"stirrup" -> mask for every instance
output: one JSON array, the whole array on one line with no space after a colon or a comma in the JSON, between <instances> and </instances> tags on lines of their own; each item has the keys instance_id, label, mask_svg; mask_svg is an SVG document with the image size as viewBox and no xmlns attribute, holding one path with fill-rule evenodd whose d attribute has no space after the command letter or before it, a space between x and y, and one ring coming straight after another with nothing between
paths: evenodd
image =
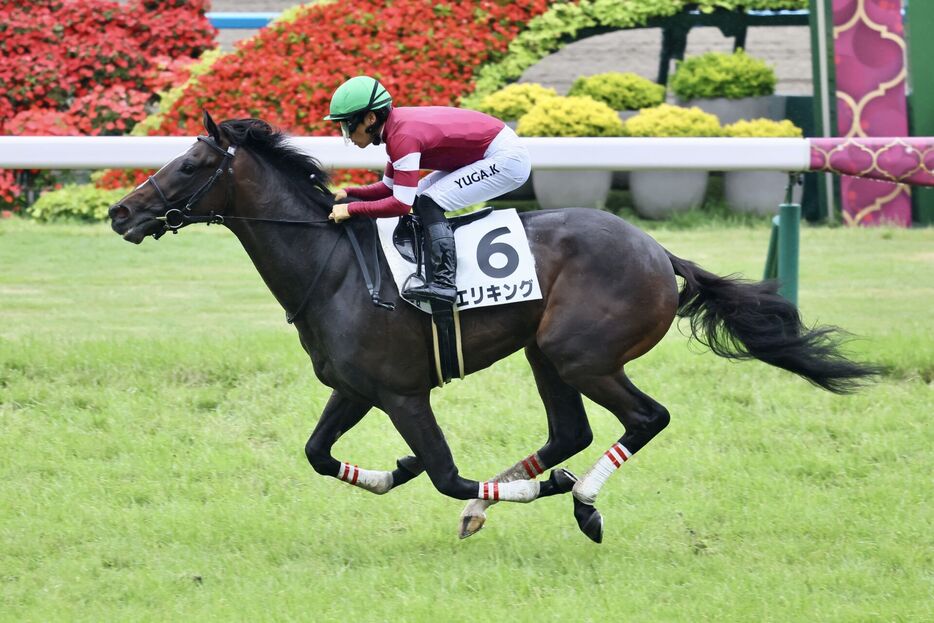
<instances>
[{"instance_id":1,"label":"stirrup","mask_svg":"<svg viewBox=\"0 0 934 623\"><path fill-rule=\"evenodd\" d=\"M444 294L442 290L432 283L428 283L420 286L414 286L403 291L404 296L426 302L435 301L439 301L450 305L454 304L457 298L457 293L456 289L451 289L451 295Z\"/></svg>"}]
</instances>

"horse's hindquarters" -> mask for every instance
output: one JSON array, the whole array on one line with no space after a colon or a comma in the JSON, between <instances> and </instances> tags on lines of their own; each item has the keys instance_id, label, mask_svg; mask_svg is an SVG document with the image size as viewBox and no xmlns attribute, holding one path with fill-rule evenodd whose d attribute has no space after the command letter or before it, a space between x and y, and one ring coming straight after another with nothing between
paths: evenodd
<instances>
[{"instance_id":1,"label":"horse's hindquarters","mask_svg":"<svg viewBox=\"0 0 934 623\"><path fill-rule=\"evenodd\" d=\"M665 251L654 239L615 216L601 211L580 209L528 214L526 223L527 233L532 244L545 304L536 334L537 343L564 374L604 375L619 370L625 363L647 352L664 336L674 319L678 302L677 285L672 267Z\"/></svg>"}]
</instances>

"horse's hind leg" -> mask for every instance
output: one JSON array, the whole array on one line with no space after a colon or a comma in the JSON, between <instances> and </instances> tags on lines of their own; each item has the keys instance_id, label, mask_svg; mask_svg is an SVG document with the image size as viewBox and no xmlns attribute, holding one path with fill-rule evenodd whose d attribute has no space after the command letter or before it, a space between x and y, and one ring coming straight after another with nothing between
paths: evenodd
<instances>
[{"instance_id":1,"label":"horse's hind leg","mask_svg":"<svg viewBox=\"0 0 934 623\"><path fill-rule=\"evenodd\" d=\"M593 506L597 495L610 476L618 469L635 453L641 449L656 435L667 426L670 418L667 409L635 387L622 370L614 374L598 377L577 378L574 383L587 397L614 413L626 429L625 433L590 469L574 486L572 493L575 501L575 516L582 531L593 540L599 543L602 539L603 519Z\"/></svg>"},{"instance_id":2,"label":"horse's hind leg","mask_svg":"<svg viewBox=\"0 0 934 623\"><path fill-rule=\"evenodd\" d=\"M540 449L494 477L492 481L507 482L523 479L533 479L548 469L564 461L586 448L592 442L592 433L588 423L580 392L562 380L554 366L543 354L536 344L531 344L525 351L534 375L539 392L543 401L548 420L548 440ZM473 499L467 504L460 517L459 536L463 539L474 534L482 528L486 518L485 510L496 502L492 500Z\"/></svg>"},{"instance_id":3,"label":"horse's hind leg","mask_svg":"<svg viewBox=\"0 0 934 623\"><path fill-rule=\"evenodd\" d=\"M427 392L420 395L406 395L385 394L380 397L381 405L400 434L424 466L429 477L438 491L447 496L464 500L476 498L518 502L531 502L539 497L569 492L574 483L570 478L553 477L545 482L523 479L502 483L470 480L460 476L449 447L431 409Z\"/></svg>"},{"instance_id":4,"label":"horse's hind leg","mask_svg":"<svg viewBox=\"0 0 934 623\"><path fill-rule=\"evenodd\" d=\"M404 457L397 462L397 468L393 472L363 469L345 462L339 462L331 456L331 447L344 433L357 424L372 407L369 403L355 401L335 391L329 400L318 422L305 447L306 455L313 468L320 474L334 477L377 494L383 494L417 476L423 469L419 461L414 457Z\"/></svg>"}]
</instances>

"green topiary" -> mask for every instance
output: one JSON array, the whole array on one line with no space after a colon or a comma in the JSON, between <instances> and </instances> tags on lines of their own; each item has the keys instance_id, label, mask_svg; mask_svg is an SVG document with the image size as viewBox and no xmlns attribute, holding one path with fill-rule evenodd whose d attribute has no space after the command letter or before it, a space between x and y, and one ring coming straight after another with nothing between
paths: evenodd
<instances>
[{"instance_id":1,"label":"green topiary","mask_svg":"<svg viewBox=\"0 0 934 623\"><path fill-rule=\"evenodd\" d=\"M605 104L586 97L559 97L545 99L532 108L528 113L520 118L517 129L518 135L531 136L565 137L584 136L598 137L605 136L622 136L625 132L623 124L615 110Z\"/></svg>"},{"instance_id":2,"label":"green topiary","mask_svg":"<svg viewBox=\"0 0 934 623\"><path fill-rule=\"evenodd\" d=\"M730 137L757 137L798 138L803 137L803 132L789 120L776 121L764 118L750 120L741 120L723 127L724 135Z\"/></svg>"},{"instance_id":3,"label":"green topiary","mask_svg":"<svg viewBox=\"0 0 934 623\"><path fill-rule=\"evenodd\" d=\"M776 79L774 70L763 61L749 56L741 49L733 53L710 52L678 62L675 72L670 81L670 86L679 99L686 101L703 98L721 98L736 99L774 94Z\"/></svg>"},{"instance_id":4,"label":"green topiary","mask_svg":"<svg viewBox=\"0 0 934 623\"><path fill-rule=\"evenodd\" d=\"M634 110L658 105L665 101L665 87L634 73L610 72L577 78L568 93L573 96L577 95L588 96L598 101L602 101L615 110Z\"/></svg>"},{"instance_id":5,"label":"green topiary","mask_svg":"<svg viewBox=\"0 0 934 623\"><path fill-rule=\"evenodd\" d=\"M509 44L507 55L483 66L477 72L474 92L462 98L461 105L475 108L483 98L508 83L517 80L527 68L577 38L580 31L593 27L632 28L644 26L650 19L670 17L686 10L696 8L705 14L715 10L740 11L752 9L791 10L808 9L810 0L580 0L576 3L556 2L544 13L529 21L528 28Z\"/></svg>"},{"instance_id":6,"label":"green topiary","mask_svg":"<svg viewBox=\"0 0 934 623\"><path fill-rule=\"evenodd\" d=\"M505 87L483 99L477 109L482 112L489 114L504 120L515 120L527 113L535 104L544 99L558 96L554 89L542 86L536 83L516 83Z\"/></svg>"},{"instance_id":7,"label":"green topiary","mask_svg":"<svg viewBox=\"0 0 934 623\"><path fill-rule=\"evenodd\" d=\"M663 104L657 107L645 109L625 122L626 131L630 136L639 137L709 137L721 135L721 126L716 116L705 112L696 107L686 108L667 104Z\"/></svg>"},{"instance_id":8,"label":"green topiary","mask_svg":"<svg viewBox=\"0 0 934 623\"><path fill-rule=\"evenodd\" d=\"M129 192L130 189L105 190L97 188L91 184L80 185L68 184L57 190L45 192L40 197L29 209L28 213L34 218L41 221L47 221L72 218L88 221L101 221L107 219L109 207Z\"/></svg>"}]
</instances>

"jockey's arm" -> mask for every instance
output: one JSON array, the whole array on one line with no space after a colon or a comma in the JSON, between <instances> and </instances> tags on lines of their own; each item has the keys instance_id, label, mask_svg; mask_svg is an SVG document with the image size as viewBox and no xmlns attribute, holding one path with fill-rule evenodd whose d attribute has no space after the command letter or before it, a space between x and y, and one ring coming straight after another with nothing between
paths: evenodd
<instances>
[{"instance_id":1,"label":"jockey's arm","mask_svg":"<svg viewBox=\"0 0 934 623\"><path fill-rule=\"evenodd\" d=\"M359 215L374 218L397 217L409 213L414 202L418 186L419 175L420 153L413 151L387 165L386 173L382 182L371 186L382 185L391 190L392 195L376 200L352 202L346 206L350 216ZM349 196L355 194L348 189Z\"/></svg>"}]
</instances>

